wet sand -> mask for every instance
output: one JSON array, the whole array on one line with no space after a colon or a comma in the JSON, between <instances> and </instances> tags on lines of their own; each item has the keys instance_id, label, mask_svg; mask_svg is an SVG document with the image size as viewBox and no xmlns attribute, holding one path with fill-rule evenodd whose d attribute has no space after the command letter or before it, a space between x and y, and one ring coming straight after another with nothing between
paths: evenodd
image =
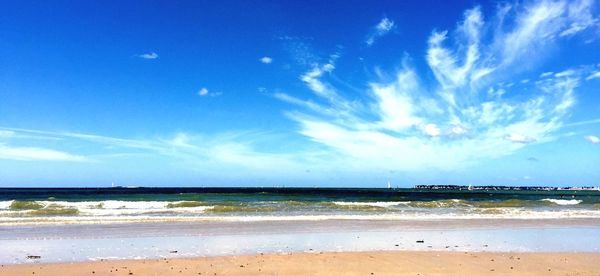
<instances>
[{"instance_id":1,"label":"wet sand","mask_svg":"<svg viewBox=\"0 0 600 276\"><path fill-rule=\"evenodd\" d=\"M252 255L257 254L294 254L306 252L384 252L388 251L461 252L567 252L600 253L600 220L456 220L434 221L335 221L251 222L142 223L130 224L12 226L0 226L0 265L19 264L83 262L103 260L147 260L169 258L185 258ZM41 256L33 260L27 256Z\"/></svg>"},{"instance_id":2,"label":"wet sand","mask_svg":"<svg viewBox=\"0 0 600 276\"><path fill-rule=\"evenodd\" d=\"M0 275L147 275L600 275L600 253L531 253L451 252L377 251L379 252L325 253L320 252L308 253L264 254L241 256L204 257L184 259L136 260L103 261L68 263L8 265L0 266Z\"/></svg>"}]
</instances>

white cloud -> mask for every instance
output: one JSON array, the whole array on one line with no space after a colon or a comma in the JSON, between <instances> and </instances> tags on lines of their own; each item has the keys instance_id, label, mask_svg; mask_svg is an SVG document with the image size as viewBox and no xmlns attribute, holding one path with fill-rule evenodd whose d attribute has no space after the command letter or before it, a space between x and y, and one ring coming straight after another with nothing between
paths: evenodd
<instances>
[{"instance_id":1,"label":"white cloud","mask_svg":"<svg viewBox=\"0 0 600 276\"><path fill-rule=\"evenodd\" d=\"M467 133L467 130L461 126L453 126L451 129L451 133L454 135L462 135Z\"/></svg>"},{"instance_id":2,"label":"white cloud","mask_svg":"<svg viewBox=\"0 0 600 276\"><path fill-rule=\"evenodd\" d=\"M528 143L532 143L536 141L534 138L524 136L524 135L517 133L512 133L505 136L505 138L506 140L517 143L522 143L526 144Z\"/></svg>"},{"instance_id":3,"label":"white cloud","mask_svg":"<svg viewBox=\"0 0 600 276\"><path fill-rule=\"evenodd\" d=\"M429 38L425 58L431 71L419 72L406 61L395 74L383 74L364 83L366 88L357 95L349 95L337 85L343 81L330 81L336 68L335 57L323 63L312 54L305 39L285 38L290 51L298 63L311 67L299 78L316 97L306 100L297 95L279 92L271 94L274 98L297 106L301 111L289 111L285 114L299 125L298 132L313 142L308 149L289 150L281 153L273 153L268 150L273 143L269 134L242 133L205 135L181 133L166 137L136 140L67 132L57 133L29 130L4 129L8 131L20 132L47 137L59 137L68 143L74 140L93 144L93 149L108 148L114 151L125 149L155 153L165 158L179 162L186 168L221 174L224 168L244 169L249 173L287 173L288 169L305 172L305 165L357 172L379 170L423 170L432 169L451 170L512 154L532 144L545 143L562 137L559 131L576 100L574 91L581 81L583 72L568 68L559 73L548 72L541 75L541 80L529 83L527 91L519 90L520 85L500 85L523 78L519 72L532 69L524 63L534 63L544 56L543 46L580 33L569 30L582 19L570 11L571 1L531 1L514 6L504 5L486 21L481 10L477 8L467 10L454 31L434 31ZM60 152L33 147L21 147L7 151L13 156L45 156L61 156ZM391 31L396 25L385 17L373 30L371 44L379 37ZM204 87L197 92L201 97L214 94ZM588 12L589 7L581 3L582 13ZM432 73L434 78L431 83L423 83ZM64 158L69 159L70 154L62 152ZM395 75L391 80L382 76Z\"/></svg>"},{"instance_id":4,"label":"white cloud","mask_svg":"<svg viewBox=\"0 0 600 276\"><path fill-rule=\"evenodd\" d=\"M564 77L567 77L575 75L577 73L576 70L572 69L569 69L562 71L555 74L553 75L558 78Z\"/></svg>"},{"instance_id":5,"label":"white cloud","mask_svg":"<svg viewBox=\"0 0 600 276\"><path fill-rule=\"evenodd\" d=\"M209 93L208 89L203 87L204 88L202 88L198 91L198 95L201 96L207 96Z\"/></svg>"},{"instance_id":6,"label":"white cloud","mask_svg":"<svg viewBox=\"0 0 600 276\"><path fill-rule=\"evenodd\" d=\"M394 27L395 23L389 19L388 18L384 18L375 26L376 30L383 33L388 32Z\"/></svg>"},{"instance_id":7,"label":"white cloud","mask_svg":"<svg viewBox=\"0 0 600 276\"><path fill-rule=\"evenodd\" d=\"M277 136L273 136L268 133L254 132L243 132L221 133L210 135L191 134L182 132L160 138L134 139L120 138L82 133L44 131L27 129L7 128L0 128L1 131L10 131L15 133L17 137L28 137L21 142L29 142L33 137L37 140L53 137L57 137L66 145L72 145L77 144L79 148L94 152L86 156L81 156L59 151L36 147L9 147L0 143L0 158L15 160L64 161L88 161L91 157L95 162L112 161L105 159L121 158L130 156L129 152L149 154L153 160L161 162L187 170L201 170L206 176L223 177L224 170L229 171L233 169L247 176L263 176L267 173L272 176L276 175L289 177L295 173L304 172L307 163L313 158L310 153L297 154L293 153L283 153L279 154L256 150L257 145L272 145ZM273 168L281 168L275 172Z\"/></svg>"},{"instance_id":8,"label":"white cloud","mask_svg":"<svg viewBox=\"0 0 600 276\"><path fill-rule=\"evenodd\" d=\"M493 72L494 68L488 68L484 66L477 68L476 63L480 58L480 34L483 24L483 17L479 8L476 8L465 12L465 19L459 27L457 31L461 33L465 38L466 42L462 65L461 66L459 58L454 52L443 46L443 44L447 39L448 31L434 32L429 39L429 48L427 52L427 60L430 67L441 85L449 88L463 85L468 81L473 80L477 80Z\"/></svg>"},{"instance_id":9,"label":"white cloud","mask_svg":"<svg viewBox=\"0 0 600 276\"><path fill-rule=\"evenodd\" d=\"M283 36L278 39L283 41L285 50L289 53L294 61L299 64L303 66L308 66L313 64L320 59L315 55L312 47L310 41L313 39L309 37L299 37L287 36Z\"/></svg>"},{"instance_id":10,"label":"white cloud","mask_svg":"<svg viewBox=\"0 0 600 276\"><path fill-rule=\"evenodd\" d=\"M444 88L455 89L468 85L472 88L483 83L489 83L493 80L497 81L503 75L520 72L535 67L536 62L546 54L547 46L553 45L561 38L560 34L570 29L574 26L582 26L582 22L589 22L584 24L586 29L591 26L588 19L584 19L591 11L591 1L535 1L512 6L507 4L501 5L495 15L486 21L479 7L465 11L463 22L459 23L457 29L453 32L442 30L433 32L429 40L429 48L427 52L427 60L436 78ZM541 77L550 77L552 72L542 73ZM446 43L452 39L454 43ZM444 45L454 45L448 48Z\"/></svg>"},{"instance_id":11,"label":"white cloud","mask_svg":"<svg viewBox=\"0 0 600 276\"><path fill-rule=\"evenodd\" d=\"M492 87L490 88L489 88L487 92L490 97L497 97L499 98L503 96L506 92L506 90L502 88L495 89Z\"/></svg>"},{"instance_id":12,"label":"white cloud","mask_svg":"<svg viewBox=\"0 0 600 276\"><path fill-rule=\"evenodd\" d=\"M566 29L560 33L560 36L571 36L577 33L585 30L592 27L597 27L598 19L592 16L591 9L594 4L594 0L579 0L577 1L571 1L568 6L568 11L569 17L573 18L572 22L567 23L568 25L567 29Z\"/></svg>"},{"instance_id":13,"label":"white cloud","mask_svg":"<svg viewBox=\"0 0 600 276\"><path fill-rule=\"evenodd\" d=\"M440 136L441 132L440 128L435 124L426 124L423 128L423 132L432 137L435 137Z\"/></svg>"},{"instance_id":14,"label":"white cloud","mask_svg":"<svg viewBox=\"0 0 600 276\"><path fill-rule=\"evenodd\" d=\"M373 45L376 40L381 37L387 34L395 28L395 22L386 17L385 17L380 20L380 21L373 29L373 30L366 40L365 43L369 46Z\"/></svg>"},{"instance_id":15,"label":"white cloud","mask_svg":"<svg viewBox=\"0 0 600 276\"><path fill-rule=\"evenodd\" d=\"M599 144L600 142L600 138L596 136L588 135L590 136L585 136L584 138L588 141L594 144Z\"/></svg>"},{"instance_id":16,"label":"white cloud","mask_svg":"<svg viewBox=\"0 0 600 276\"><path fill-rule=\"evenodd\" d=\"M558 73L548 72L542 74L539 81L529 83L525 91L522 85L514 85L514 79L522 77L522 72L537 67L528 65L546 57L542 47L561 40L560 34L579 19L565 10L571 3L566 1L537 1L526 4L500 6L496 14L486 21L479 7L465 11L463 20L454 31L434 31L429 38L426 60L435 78L434 83L422 84L430 72L419 72L405 62L391 82L385 73L377 73L383 80L368 81L368 89L360 96L350 100L338 91L343 91L328 81L323 66L318 66L300 77L320 99L316 101L306 101L287 94L276 97L314 113L309 115L294 111L289 117L300 124L299 133L334 152L338 166L359 169L421 170L430 168L441 169L453 169L508 155L532 144L546 143L562 137L559 132L576 100L574 92L582 80L582 69L568 68Z\"/></svg>"},{"instance_id":17,"label":"white cloud","mask_svg":"<svg viewBox=\"0 0 600 276\"><path fill-rule=\"evenodd\" d=\"M572 122L567 124L564 124L564 127L580 126L582 125L599 124L600 124L600 118L596 118L596 119L587 120L583 121Z\"/></svg>"},{"instance_id":18,"label":"white cloud","mask_svg":"<svg viewBox=\"0 0 600 276\"><path fill-rule=\"evenodd\" d=\"M222 95L222 92L210 92L207 88L203 87L197 92L198 96L205 97L217 97Z\"/></svg>"},{"instance_id":19,"label":"white cloud","mask_svg":"<svg viewBox=\"0 0 600 276\"><path fill-rule=\"evenodd\" d=\"M12 147L0 144L0 159L5 159L25 161L84 161L87 159L81 156L75 155L65 152L49 149L33 147Z\"/></svg>"},{"instance_id":20,"label":"white cloud","mask_svg":"<svg viewBox=\"0 0 600 276\"><path fill-rule=\"evenodd\" d=\"M9 138L15 135L14 131L2 130L0 130L0 138Z\"/></svg>"},{"instance_id":21,"label":"white cloud","mask_svg":"<svg viewBox=\"0 0 600 276\"><path fill-rule=\"evenodd\" d=\"M320 105L308 100L302 100L284 93L276 93L272 96L282 101L297 105L311 110L319 113L326 114L330 114L336 111L332 110L329 110L326 108Z\"/></svg>"},{"instance_id":22,"label":"white cloud","mask_svg":"<svg viewBox=\"0 0 600 276\"><path fill-rule=\"evenodd\" d=\"M314 94L328 101L332 105L338 107L340 112L343 112L342 109L345 110L351 109L353 104L347 101L342 97L338 93L335 88L328 83L321 80L321 79L325 74L330 73L335 69L332 59L329 62L323 65L315 65L311 70L300 76L300 78Z\"/></svg>"},{"instance_id":23,"label":"white cloud","mask_svg":"<svg viewBox=\"0 0 600 276\"><path fill-rule=\"evenodd\" d=\"M148 53L137 55L139 58L145 59L149 59L151 60L156 59L160 56L154 52L149 52L151 53Z\"/></svg>"},{"instance_id":24,"label":"white cloud","mask_svg":"<svg viewBox=\"0 0 600 276\"><path fill-rule=\"evenodd\" d=\"M274 61L273 60L271 57L265 56L261 58L260 61L261 62L265 64L270 64Z\"/></svg>"},{"instance_id":25,"label":"white cloud","mask_svg":"<svg viewBox=\"0 0 600 276\"><path fill-rule=\"evenodd\" d=\"M593 72L587 77L586 76L586 80L590 80L600 78L600 71L597 71Z\"/></svg>"},{"instance_id":26,"label":"white cloud","mask_svg":"<svg viewBox=\"0 0 600 276\"><path fill-rule=\"evenodd\" d=\"M398 81L388 85L372 84L371 89L376 100L376 105L377 113L380 118L378 125L384 128L397 131L412 127L421 123L422 119L415 115L418 106L415 102L414 96L419 92L415 89L419 88L416 79L416 77L412 71L407 71L398 75Z\"/></svg>"}]
</instances>

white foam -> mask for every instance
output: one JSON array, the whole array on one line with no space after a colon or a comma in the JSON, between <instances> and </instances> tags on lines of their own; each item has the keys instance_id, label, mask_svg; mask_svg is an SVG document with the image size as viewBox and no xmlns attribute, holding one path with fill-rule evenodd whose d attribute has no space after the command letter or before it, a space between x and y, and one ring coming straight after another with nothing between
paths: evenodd
<instances>
[{"instance_id":1,"label":"white foam","mask_svg":"<svg viewBox=\"0 0 600 276\"><path fill-rule=\"evenodd\" d=\"M145 222L179 222L212 221L249 222L274 221L312 221L335 220L454 220L485 219L553 219L576 218L600 218L600 210L576 210L542 211L525 210L518 208L499 208L506 211L496 214L466 213L451 213L441 214L416 212L412 213L382 214L355 215L347 214L307 215L259 215L237 216L210 216L202 215L198 216L184 215L172 216L140 215L131 216L125 215L99 216L71 216L49 217L0 217L0 225L27 224L89 224Z\"/></svg>"},{"instance_id":2,"label":"white foam","mask_svg":"<svg viewBox=\"0 0 600 276\"><path fill-rule=\"evenodd\" d=\"M0 201L0 209L9 209L10 206L13 202L13 200L9 200L11 201Z\"/></svg>"},{"instance_id":3,"label":"white foam","mask_svg":"<svg viewBox=\"0 0 600 276\"><path fill-rule=\"evenodd\" d=\"M162 209L167 208L167 204L171 203L173 202L161 201L127 201L108 200L104 201L84 201L80 202L64 201L39 201L37 202L45 205L54 204L66 207L82 208L86 209L91 208L118 209Z\"/></svg>"},{"instance_id":4,"label":"white foam","mask_svg":"<svg viewBox=\"0 0 600 276\"><path fill-rule=\"evenodd\" d=\"M331 202L337 205L344 206L365 206L382 207L384 208L394 206L402 205L406 205L410 203L410 202L399 201L397 202L345 202L338 201L334 202Z\"/></svg>"},{"instance_id":5,"label":"white foam","mask_svg":"<svg viewBox=\"0 0 600 276\"><path fill-rule=\"evenodd\" d=\"M582 200L572 199L568 200L564 199L557 199L545 198L547 199L542 199L542 201L546 201L549 202L559 205L576 205L582 202Z\"/></svg>"}]
</instances>

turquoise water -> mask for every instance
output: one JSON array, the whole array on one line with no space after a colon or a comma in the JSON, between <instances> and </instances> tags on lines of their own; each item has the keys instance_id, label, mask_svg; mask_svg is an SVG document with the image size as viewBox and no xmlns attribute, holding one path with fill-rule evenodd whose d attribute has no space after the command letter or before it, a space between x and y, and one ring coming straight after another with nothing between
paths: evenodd
<instances>
[{"instance_id":1,"label":"turquoise water","mask_svg":"<svg viewBox=\"0 0 600 276\"><path fill-rule=\"evenodd\" d=\"M313 220L334 218L341 219L428 219L511 218L600 218L600 191L585 190L521 191L475 190L374 189L256 188L72 188L56 189L41 188L37 189L0 189L0 224L48 222L52 223L152 221L172 220Z\"/></svg>"}]
</instances>

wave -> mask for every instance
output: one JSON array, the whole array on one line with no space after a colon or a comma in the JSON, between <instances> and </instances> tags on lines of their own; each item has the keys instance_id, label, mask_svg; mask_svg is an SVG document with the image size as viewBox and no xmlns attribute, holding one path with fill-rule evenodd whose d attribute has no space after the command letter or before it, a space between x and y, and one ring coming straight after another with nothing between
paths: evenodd
<instances>
[{"instance_id":1,"label":"wave","mask_svg":"<svg viewBox=\"0 0 600 276\"><path fill-rule=\"evenodd\" d=\"M423 201L413 201L409 202L408 206L412 207L421 208L441 208L464 207L473 207L466 200L456 199L443 199L445 200Z\"/></svg>"},{"instance_id":2,"label":"wave","mask_svg":"<svg viewBox=\"0 0 600 276\"><path fill-rule=\"evenodd\" d=\"M8 206L9 209L18 210L34 210L43 208L44 206L43 204L33 201L12 201Z\"/></svg>"},{"instance_id":3,"label":"wave","mask_svg":"<svg viewBox=\"0 0 600 276\"><path fill-rule=\"evenodd\" d=\"M17 216L38 216L69 215L78 214L84 216L138 215L157 213L202 213L206 210L213 207L200 202L190 201L178 201L174 202L164 201L119 201L115 200L99 201L81 201L77 202L67 201L0 201L0 215Z\"/></svg>"},{"instance_id":4,"label":"wave","mask_svg":"<svg viewBox=\"0 0 600 276\"><path fill-rule=\"evenodd\" d=\"M464 216L475 216L492 218L506 216L526 216L527 212L538 212L531 214L567 217L573 211L597 211L596 216L600 218L600 205L596 201L573 199L561 199L546 198L533 200L517 199L495 200L475 200L453 199L402 201L339 201L311 200L225 201L202 201L198 200L176 201L141 201L113 200L81 201L47 200L14 200L0 201L0 222L4 219L11 218L18 219L32 219L32 217L85 217L93 219L97 219L116 217L136 217L143 220L147 217L160 219L162 217L181 219L224 216L234 217L241 216L255 217L260 216L296 216L301 217L315 215L323 216L332 215L396 215L435 218L435 216L450 216L454 218ZM582 203L579 207L570 207ZM567 213L555 213L562 210Z\"/></svg>"},{"instance_id":5,"label":"wave","mask_svg":"<svg viewBox=\"0 0 600 276\"><path fill-rule=\"evenodd\" d=\"M541 200L542 201L549 202L558 205L576 205L581 203L582 201L583 200L572 199L568 200L564 199L556 199L546 198Z\"/></svg>"}]
</instances>

